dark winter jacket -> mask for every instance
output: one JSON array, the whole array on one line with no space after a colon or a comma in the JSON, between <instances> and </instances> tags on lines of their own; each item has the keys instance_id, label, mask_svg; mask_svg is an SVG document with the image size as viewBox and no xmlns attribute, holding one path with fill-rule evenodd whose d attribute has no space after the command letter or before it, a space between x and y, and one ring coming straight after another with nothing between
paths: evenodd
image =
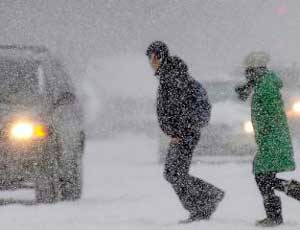
<instances>
[{"instance_id":1,"label":"dark winter jacket","mask_svg":"<svg viewBox=\"0 0 300 230\"><path fill-rule=\"evenodd\" d=\"M208 101L206 92L200 83L198 82L189 75L187 66L179 57L169 57L164 60L162 65L156 73L159 77L159 86L157 100L157 112L159 124L165 134L172 137L183 138L192 135L196 132L199 132L201 127L208 123L211 107ZM199 119L199 113L201 116Z\"/></svg>"}]
</instances>

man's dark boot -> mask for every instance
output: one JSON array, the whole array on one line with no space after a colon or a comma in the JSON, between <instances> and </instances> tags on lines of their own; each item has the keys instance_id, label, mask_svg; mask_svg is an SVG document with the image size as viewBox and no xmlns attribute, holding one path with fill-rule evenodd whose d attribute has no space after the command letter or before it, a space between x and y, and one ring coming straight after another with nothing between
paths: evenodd
<instances>
[{"instance_id":1,"label":"man's dark boot","mask_svg":"<svg viewBox=\"0 0 300 230\"><path fill-rule=\"evenodd\" d=\"M260 220L256 222L256 226L265 227L272 227L277 226L283 223L282 213L281 202L280 198L276 196L272 197L271 197L264 200L264 204L267 216L267 218Z\"/></svg>"},{"instance_id":2,"label":"man's dark boot","mask_svg":"<svg viewBox=\"0 0 300 230\"><path fill-rule=\"evenodd\" d=\"M267 218L264 219L260 220L256 222L256 226L261 227L274 227L282 224L283 222L282 218L281 220L274 220Z\"/></svg>"},{"instance_id":3,"label":"man's dark boot","mask_svg":"<svg viewBox=\"0 0 300 230\"><path fill-rule=\"evenodd\" d=\"M216 211L218 206L224 198L225 196L225 192L221 190L218 190L217 194L216 194L210 202L211 202L211 204L209 210L208 212L207 210L207 214L209 215L209 217Z\"/></svg>"},{"instance_id":4,"label":"man's dark boot","mask_svg":"<svg viewBox=\"0 0 300 230\"><path fill-rule=\"evenodd\" d=\"M194 213L190 214L190 215L187 219L179 221L180 224L186 224L191 223L197 221L208 220L210 219L210 215L206 215L208 214L206 212L200 213L202 212L196 212L198 213Z\"/></svg>"},{"instance_id":5,"label":"man's dark boot","mask_svg":"<svg viewBox=\"0 0 300 230\"><path fill-rule=\"evenodd\" d=\"M289 196L300 201L300 183L298 181L292 180L291 180L287 186L286 193Z\"/></svg>"},{"instance_id":6,"label":"man's dark boot","mask_svg":"<svg viewBox=\"0 0 300 230\"><path fill-rule=\"evenodd\" d=\"M199 207L194 211L191 213L188 219L179 222L179 223L184 224L190 223L192 222L205 220L209 220L212 215L216 210L221 201L223 200L225 196L225 192L219 189L218 189L216 194L210 200L209 199L205 205L201 205L201 207Z\"/></svg>"}]
</instances>

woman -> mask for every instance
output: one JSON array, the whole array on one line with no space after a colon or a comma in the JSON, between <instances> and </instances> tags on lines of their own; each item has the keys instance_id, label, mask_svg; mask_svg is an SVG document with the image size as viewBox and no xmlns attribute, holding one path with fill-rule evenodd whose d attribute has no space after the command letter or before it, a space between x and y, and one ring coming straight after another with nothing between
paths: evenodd
<instances>
[{"instance_id":1,"label":"woman","mask_svg":"<svg viewBox=\"0 0 300 230\"><path fill-rule=\"evenodd\" d=\"M281 95L280 90L283 86L281 79L273 72L268 69L267 65L270 59L268 54L261 52L253 52L246 57L244 62L245 68L245 76L247 80L246 84L239 86L235 89L238 94L240 99L246 101L253 91L251 107L251 117L253 126L255 133L255 140L258 146L258 150L253 163L253 170L256 182L263 198L263 202L267 217L265 219L257 221L255 225L268 227L283 224L281 202L280 197L275 194L274 190L279 190L296 199L300 200L300 187L299 183L293 180L290 182L276 177L277 173L295 170L295 164L293 156L293 148L283 101Z\"/></svg>"}]
</instances>

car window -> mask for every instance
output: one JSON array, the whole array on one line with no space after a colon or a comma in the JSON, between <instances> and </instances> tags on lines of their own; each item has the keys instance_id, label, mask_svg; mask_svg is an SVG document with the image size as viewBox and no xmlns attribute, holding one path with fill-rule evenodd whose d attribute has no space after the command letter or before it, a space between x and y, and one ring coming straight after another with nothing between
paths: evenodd
<instances>
[{"instance_id":1,"label":"car window","mask_svg":"<svg viewBox=\"0 0 300 230\"><path fill-rule=\"evenodd\" d=\"M64 70L62 65L56 61L52 61L49 68L50 70L48 75L49 88L48 90L51 95L53 99L53 101L56 101L60 95L61 95L66 92L70 92L73 93L73 89L68 79L68 75L67 74Z\"/></svg>"},{"instance_id":2,"label":"car window","mask_svg":"<svg viewBox=\"0 0 300 230\"><path fill-rule=\"evenodd\" d=\"M37 71L38 82L39 84L38 83L40 93L44 92L46 87L46 82L44 70L42 66L40 65L39 64Z\"/></svg>"}]
</instances>

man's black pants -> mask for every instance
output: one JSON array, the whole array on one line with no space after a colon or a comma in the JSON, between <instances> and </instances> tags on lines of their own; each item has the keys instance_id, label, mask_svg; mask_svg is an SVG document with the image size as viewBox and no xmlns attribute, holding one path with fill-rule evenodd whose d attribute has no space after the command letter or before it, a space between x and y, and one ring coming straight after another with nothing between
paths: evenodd
<instances>
[{"instance_id":1,"label":"man's black pants","mask_svg":"<svg viewBox=\"0 0 300 230\"><path fill-rule=\"evenodd\" d=\"M178 143L171 143L166 158L164 175L167 181L171 184L173 188L180 200L184 208L189 211L192 215L197 214L202 214L209 217L215 209L214 205L215 205L217 198L223 191L212 185L198 178L189 175L189 169L191 164L193 152L200 138L200 133L188 137Z\"/></svg>"},{"instance_id":2,"label":"man's black pants","mask_svg":"<svg viewBox=\"0 0 300 230\"><path fill-rule=\"evenodd\" d=\"M276 196L274 189L275 190L276 190L284 192L286 184L289 182L287 181L282 179L276 178L276 174L274 173L268 173L266 174L259 174L255 176L255 179L258 187L262 195L263 199L263 201L266 213L268 218L275 220L276 220L283 217L282 216L281 211L282 213L281 202L280 197Z\"/></svg>"}]
</instances>

